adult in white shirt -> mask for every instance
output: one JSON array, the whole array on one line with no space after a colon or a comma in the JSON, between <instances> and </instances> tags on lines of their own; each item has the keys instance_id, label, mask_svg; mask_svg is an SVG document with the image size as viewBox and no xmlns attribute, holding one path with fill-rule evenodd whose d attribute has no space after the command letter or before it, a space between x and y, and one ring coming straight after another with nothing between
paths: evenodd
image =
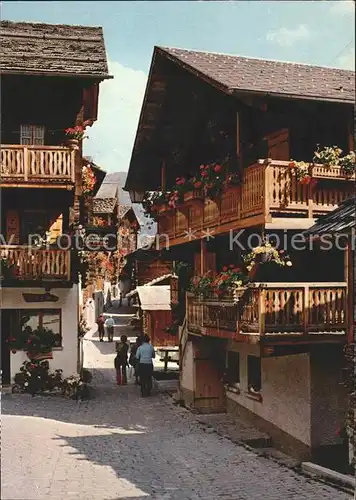
<instances>
[{"instance_id":1,"label":"adult in white shirt","mask_svg":"<svg viewBox=\"0 0 356 500\"><path fill-rule=\"evenodd\" d=\"M113 318L111 317L113 316L109 316L106 320L104 326L105 324L106 330L107 328L108 340L109 342L113 342L114 334L114 327L115 323Z\"/></svg>"}]
</instances>

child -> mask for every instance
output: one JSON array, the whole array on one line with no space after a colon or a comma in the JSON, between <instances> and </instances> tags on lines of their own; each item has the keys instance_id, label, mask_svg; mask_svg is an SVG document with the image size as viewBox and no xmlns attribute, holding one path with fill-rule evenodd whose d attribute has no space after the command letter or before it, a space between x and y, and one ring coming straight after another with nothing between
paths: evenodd
<instances>
[{"instance_id":1,"label":"child","mask_svg":"<svg viewBox=\"0 0 356 500\"><path fill-rule=\"evenodd\" d=\"M122 335L119 342L116 343L116 350L117 354L114 361L116 372L116 379L118 385L127 385L127 375L126 371L128 351L129 347L127 343L127 335Z\"/></svg>"}]
</instances>

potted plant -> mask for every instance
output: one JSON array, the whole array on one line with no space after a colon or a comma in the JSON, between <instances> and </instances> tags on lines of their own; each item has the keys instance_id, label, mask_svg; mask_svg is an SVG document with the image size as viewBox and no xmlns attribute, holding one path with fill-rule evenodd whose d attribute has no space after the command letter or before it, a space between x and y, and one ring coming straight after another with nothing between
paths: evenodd
<instances>
[{"instance_id":1,"label":"potted plant","mask_svg":"<svg viewBox=\"0 0 356 500\"><path fill-rule=\"evenodd\" d=\"M15 383L12 389L12 392L26 392L33 395L44 392L51 392L55 390L59 390L62 384L62 370L59 369L52 373L49 372L49 365L48 361L31 360L29 361L24 361L20 369L20 372L15 375L14 380Z\"/></svg>"},{"instance_id":2,"label":"potted plant","mask_svg":"<svg viewBox=\"0 0 356 500\"><path fill-rule=\"evenodd\" d=\"M78 150L79 148L79 142L85 138L86 138L85 134L85 130L83 126L78 125L72 128L68 128L65 130L65 134L67 137L67 145L73 149Z\"/></svg>"},{"instance_id":3,"label":"potted plant","mask_svg":"<svg viewBox=\"0 0 356 500\"><path fill-rule=\"evenodd\" d=\"M356 166L356 155L354 151L350 151L348 154L340 158L339 162L340 166L345 174L347 176L351 176L355 174Z\"/></svg>"},{"instance_id":4,"label":"potted plant","mask_svg":"<svg viewBox=\"0 0 356 500\"><path fill-rule=\"evenodd\" d=\"M260 277L260 279L266 279L273 275L276 267L282 267L284 266L291 267L292 263L289 256L283 249L279 250L274 247L270 242L263 242L262 244L256 247L248 254L244 256L244 260L250 279L255 279L257 271L259 270L260 266L268 264L268 268L271 272L264 273L264 277Z\"/></svg>"},{"instance_id":5,"label":"potted plant","mask_svg":"<svg viewBox=\"0 0 356 500\"><path fill-rule=\"evenodd\" d=\"M27 335L27 340L25 344L24 348L27 352L28 359L34 360L53 359L53 355L52 351L54 347L58 344L59 339L59 335L54 333L52 330L42 327L33 330L29 327L26 327L24 331L25 335Z\"/></svg>"},{"instance_id":6,"label":"potted plant","mask_svg":"<svg viewBox=\"0 0 356 500\"><path fill-rule=\"evenodd\" d=\"M240 267L231 264L228 266L224 266L219 274L215 278L212 283L212 287L218 298L222 298L224 296L228 296L228 298L232 298L237 299L240 293L236 294L237 289L242 293L246 289L245 285L249 282L247 277Z\"/></svg>"},{"instance_id":7,"label":"potted plant","mask_svg":"<svg viewBox=\"0 0 356 500\"><path fill-rule=\"evenodd\" d=\"M207 297L211 293L212 289L213 278L209 272L201 276L194 276L191 280L189 285L188 290L196 295L203 297L201 298Z\"/></svg>"}]
</instances>

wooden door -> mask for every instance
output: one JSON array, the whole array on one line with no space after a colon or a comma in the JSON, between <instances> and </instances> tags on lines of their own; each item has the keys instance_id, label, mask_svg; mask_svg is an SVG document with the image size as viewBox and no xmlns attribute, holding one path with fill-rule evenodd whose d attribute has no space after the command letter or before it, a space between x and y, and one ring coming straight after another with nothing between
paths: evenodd
<instances>
[{"instance_id":1,"label":"wooden door","mask_svg":"<svg viewBox=\"0 0 356 500\"><path fill-rule=\"evenodd\" d=\"M6 240L7 244L15 244L13 245L19 244L20 240L20 216L18 210L8 210L6 213Z\"/></svg>"},{"instance_id":2,"label":"wooden door","mask_svg":"<svg viewBox=\"0 0 356 500\"><path fill-rule=\"evenodd\" d=\"M171 311L150 311L151 331L151 338L153 346L173 346L178 345L178 337L166 332L165 328L171 325L172 321L172 315Z\"/></svg>"},{"instance_id":3,"label":"wooden door","mask_svg":"<svg viewBox=\"0 0 356 500\"><path fill-rule=\"evenodd\" d=\"M217 353L216 349L210 348L208 346L200 344L199 346L195 346L194 361L195 374L194 389L194 393L195 407L202 412L219 412L225 410L225 394L223 384L221 380L221 374L219 370Z\"/></svg>"},{"instance_id":4,"label":"wooden door","mask_svg":"<svg viewBox=\"0 0 356 500\"><path fill-rule=\"evenodd\" d=\"M289 129L282 129L268 135L264 138L267 140L268 148L268 158L275 160L281 160L288 161L290 158L289 135Z\"/></svg>"}]
</instances>

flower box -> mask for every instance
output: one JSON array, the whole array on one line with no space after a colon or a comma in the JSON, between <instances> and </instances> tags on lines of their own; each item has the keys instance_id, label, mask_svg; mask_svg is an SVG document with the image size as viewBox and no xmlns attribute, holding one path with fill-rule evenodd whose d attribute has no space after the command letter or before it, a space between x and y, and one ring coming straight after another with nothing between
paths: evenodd
<instances>
[{"instance_id":1,"label":"flower box","mask_svg":"<svg viewBox=\"0 0 356 500\"><path fill-rule=\"evenodd\" d=\"M205 198L204 190L200 189L196 190L194 190L186 192L184 195L184 202L186 203L190 201L197 200L204 200Z\"/></svg>"}]
</instances>

